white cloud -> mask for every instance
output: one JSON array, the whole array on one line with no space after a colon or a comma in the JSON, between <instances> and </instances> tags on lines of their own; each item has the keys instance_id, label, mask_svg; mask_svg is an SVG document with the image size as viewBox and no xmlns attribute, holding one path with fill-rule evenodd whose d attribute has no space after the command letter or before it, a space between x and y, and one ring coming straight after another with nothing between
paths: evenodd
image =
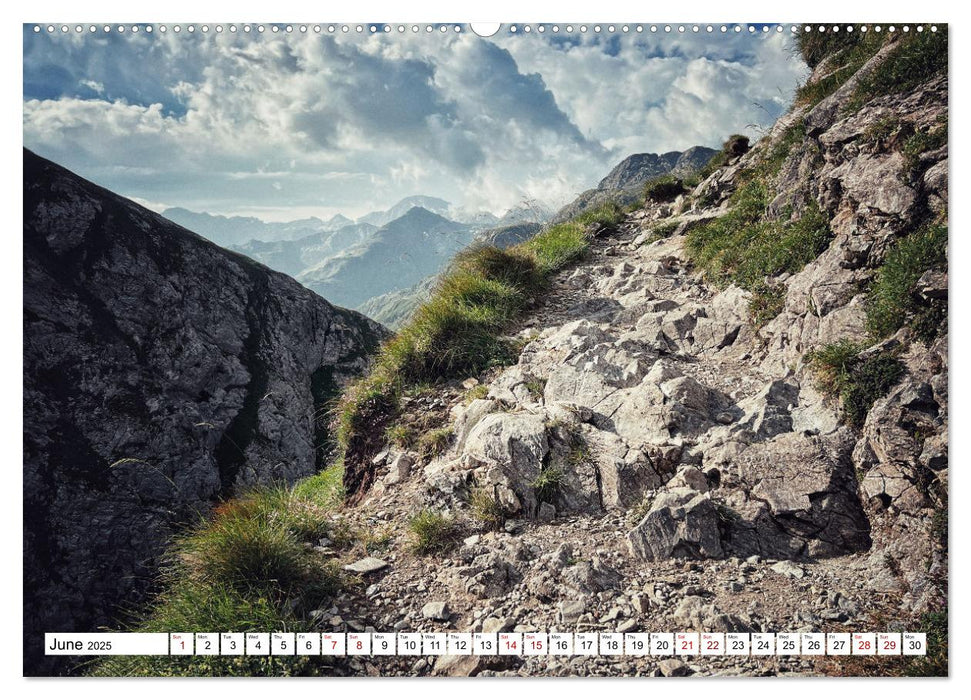
<instances>
[{"instance_id":1,"label":"white cloud","mask_svg":"<svg viewBox=\"0 0 971 700\"><path fill-rule=\"evenodd\" d=\"M25 36L24 140L29 147L121 193L151 201L223 213L264 210L269 218L285 218L287 211L360 214L416 193L440 196L466 208L500 210L531 197L559 204L598 181L619 159L633 152L679 150L698 144L713 145L750 123L767 123L783 109L805 66L789 58L784 37L675 37L622 36L608 43L587 36L575 45L552 45L548 36L499 36L492 42L469 35L332 37L296 34L253 37L240 35L177 36L171 34L104 39Z\"/></svg>"}]
</instances>

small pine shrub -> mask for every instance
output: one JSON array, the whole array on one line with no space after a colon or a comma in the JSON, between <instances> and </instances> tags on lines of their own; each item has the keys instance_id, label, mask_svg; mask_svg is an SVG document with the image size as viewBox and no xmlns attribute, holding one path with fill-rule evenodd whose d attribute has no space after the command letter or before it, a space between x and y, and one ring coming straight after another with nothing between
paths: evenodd
<instances>
[{"instance_id":1,"label":"small pine shrub","mask_svg":"<svg viewBox=\"0 0 971 700\"><path fill-rule=\"evenodd\" d=\"M948 677L949 671L949 628L948 609L946 603L942 609L925 613L914 627L915 631L920 631L926 633L926 655L910 657L901 675L913 677Z\"/></svg>"},{"instance_id":2,"label":"small pine shrub","mask_svg":"<svg viewBox=\"0 0 971 700\"><path fill-rule=\"evenodd\" d=\"M651 179L645 186L644 193L645 199L660 203L672 201L678 196L684 193L685 189L682 180L673 176L666 175Z\"/></svg>"}]
</instances>

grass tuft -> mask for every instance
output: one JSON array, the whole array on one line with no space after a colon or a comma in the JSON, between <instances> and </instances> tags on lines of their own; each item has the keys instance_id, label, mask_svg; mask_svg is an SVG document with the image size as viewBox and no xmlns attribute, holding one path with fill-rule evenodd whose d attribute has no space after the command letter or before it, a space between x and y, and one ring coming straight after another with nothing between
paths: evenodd
<instances>
[{"instance_id":1,"label":"grass tuft","mask_svg":"<svg viewBox=\"0 0 971 700\"><path fill-rule=\"evenodd\" d=\"M477 487L472 490L469 497L469 504L473 519L480 523L485 529L498 530L502 528L507 514L504 508L495 494L485 487Z\"/></svg>"},{"instance_id":2,"label":"grass tuft","mask_svg":"<svg viewBox=\"0 0 971 700\"><path fill-rule=\"evenodd\" d=\"M875 401L888 393L904 373L904 367L897 358L888 353L880 353L860 358L861 346L848 340L843 340L819 348L807 354L806 359L816 372L818 388L830 396L839 399L846 422L853 427L861 428L870 409Z\"/></svg>"},{"instance_id":3,"label":"grass tuft","mask_svg":"<svg viewBox=\"0 0 971 700\"><path fill-rule=\"evenodd\" d=\"M710 280L723 285L734 283L747 290L756 290L765 284L765 279L786 272L795 273L817 257L828 245L832 236L825 217L813 201L798 219L771 221L766 218L766 209L771 199L770 190L764 178L754 178L735 191L730 201L732 207L726 215L689 231L686 241L686 248L695 265L702 269Z\"/></svg>"},{"instance_id":4,"label":"grass tuft","mask_svg":"<svg viewBox=\"0 0 971 700\"><path fill-rule=\"evenodd\" d=\"M946 116L941 119L932 128L917 130L904 141L901 149L904 156L905 168L908 173L917 173L920 169L920 157L925 153L939 148L948 143L948 124Z\"/></svg>"},{"instance_id":5,"label":"grass tuft","mask_svg":"<svg viewBox=\"0 0 971 700\"><path fill-rule=\"evenodd\" d=\"M852 38L840 47L834 44L829 45L836 51L829 54L831 58L828 66L831 71L814 82L805 84L797 89L795 99L796 105L814 106L836 91L874 55L880 50L885 40L884 36L871 32L864 34L855 32Z\"/></svg>"},{"instance_id":6,"label":"grass tuft","mask_svg":"<svg viewBox=\"0 0 971 700\"><path fill-rule=\"evenodd\" d=\"M421 435L418 439L417 444L418 450L423 458L427 458L439 456L445 452L451 444L454 437L454 432L452 426L447 426L429 431Z\"/></svg>"},{"instance_id":7,"label":"grass tuft","mask_svg":"<svg viewBox=\"0 0 971 700\"><path fill-rule=\"evenodd\" d=\"M173 544L171 556L160 577L162 592L141 617L144 621L130 631L148 632L225 631L308 631L307 613L330 600L342 584L337 563L322 556L307 545L329 533L329 515L335 484L334 474L325 472L300 483L296 488L263 488L216 507L211 517ZM260 675L310 675L320 670L311 660L251 657L106 657L87 668L89 675L109 676Z\"/></svg>"},{"instance_id":8,"label":"grass tuft","mask_svg":"<svg viewBox=\"0 0 971 700\"><path fill-rule=\"evenodd\" d=\"M544 466L536 478L531 485L538 501L553 504L560 492L565 479L565 474L563 470L554 466Z\"/></svg>"},{"instance_id":9,"label":"grass tuft","mask_svg":"<svg viewBox=\"0 0 971 700\"><path fill-rule=\"evenodd\" d=\"M910 325L921 339L929 340L941 331L946 319L946 299L930 305L924 304L914 293L914 286L923 273L931 269L946 269L948 230L946 225L933 224L922 228L902 239L890 250L878 271L867 297L867 331L878 340L891 335L904 325Z\"/></svg>"},{"instance_id":10,"label":"grass tuft","mask_svg":"<svg viewBox=\"0 0 971 700\"><path fill-rule=\"evenodd\" d=\"M408 527L412 539L411 548L414 553L421 555L444 552L457 542L459 531L453 517L430 509L422 509L411 517L408 521Z\"/></svg>"},{"instance_id":11,"label":"grass tuft","mask_svg":"<svg viewBox=\"0 0 971 700\"><path fill-rule=\"evenodd\" d=\"M948 30L946 25L940 25L937 31L911 32L897 38L895 47L873 71L860 79L848 106L849 111L854 111L873 98L884 95L905 93L919 86L938 74L947 70L948 62Z\"/></svg>"},{"instance_id":12,"label":"grass tuft","mask_svg":"<svg viewBox=\"0 0 971 700\"><path fill-rule=\"evenodd\" d=\"M760 328L780 314L785 307L786 293L786 288L782 285L759 284L752 289L752 294L749 304L749 311L752 322L756 328Z\"/></svg>"}]
</instances>

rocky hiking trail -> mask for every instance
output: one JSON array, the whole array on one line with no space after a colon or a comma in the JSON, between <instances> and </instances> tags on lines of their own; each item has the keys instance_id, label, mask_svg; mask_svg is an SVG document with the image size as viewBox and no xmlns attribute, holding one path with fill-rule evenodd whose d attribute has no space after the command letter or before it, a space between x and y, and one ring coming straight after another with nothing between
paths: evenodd
<instances>
[{"instance_id":1,"label":"rocky hiking trail","mask_svg":"<svg viewBox=\"0 0 971 700\"><path fill-rule=\"evenodd\" d=\"M816 65L808 86L831 85L825 96L800 101L750 150L733 151L696 186L668 203L649 202L616 224L588 228L590 248L583 261L561 271L512 333L519 360L463 382L443 382L403 398L400 420L440 450L386 449L356 468L373 469L374 485L334 516L337 525L364 535L319 545L360 578L313 618L321 631L826 632L929 630L923 619L946 630L948 434L947 237L947 76L938 72L899 91L893 81L875 94L864 92L889 64L904 77L909 54L888 43L835 86L826 60ZM822 657L473 657L377 657L338 661L334 673L385 675L894 675L906 672L899 659L833 660ZM424 510L448 516L459 532L436 553L415 553L414 515ZM848 383L824 396L811 352L834 348L849 358ZM705 279L686 251L696 226L713 252ZM880 294L895 294L891 320L873 332L879 310ZM753 267L748 281L726 274L716 286L718 263L737 271L740 259ZM785 260L758 265L744 245ZM765 317L756 321L760 282L765 284ZM935 651L946 660L946 638ZM887 290L892 273L900 288Z\"/></svg>"},{"instance_id":2,"label":"rocky hiking trail","mask_svg":"<svg viewBox=\"0 0 971 700\"><path fill-rule=\"evenodd\" d=\"M619 225L596 232L587 261L558 275L542 306L524 320L517 336L527 341L517 363L492 378L486 397L467 401L458 387L437 394L425 408L449 414L455 440L445 453L429 461L392 449L375 457L379 480L363 501L341 515L375 536L346 560L367 554L373 567L328 610L317 611L321 629L361 631L850 631L868 629L876 616L899 605L898 593L873 588L871 537L849 456L855 440L810 382L764 369L748 316L748 294L733 286L721 291L704 283L691 269L683 249L685 227L723 212L709 210L669 219L668 205L636 211ZM804 657L681 659L554 657L433 657L350 660L348 673L466 675L742 675L819 673L826 662ZM464 527L456 546L443 554L420 556L409 553L407 520L420 505L452 512ZM497 532L476 528L466 503L476 489L494 494L510 516ZM659 219L679 224L673 235L655 241L653 231ZM537 494L540 474L552 475L553 487Z\"/></svg>"}]
</instances>

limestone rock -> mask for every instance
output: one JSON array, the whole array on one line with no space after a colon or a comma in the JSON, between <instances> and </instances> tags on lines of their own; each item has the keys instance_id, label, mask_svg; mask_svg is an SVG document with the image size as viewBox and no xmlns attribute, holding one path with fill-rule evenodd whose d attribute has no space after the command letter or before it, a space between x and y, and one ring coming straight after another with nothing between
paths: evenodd
<instances>
[{"instance_id":1,"label":"limestone rock","mask_svg":"<svg viewBox=\"0 0 971 700\"><path fill-rule=\"evenodd\" d=\"M719 557L723 555L718 514L713 502L703 494L689 488L675 488L660 495L654 502L650 511L627 536L628 544L632 554L641 559L652 561L674 557L703 558Z\"/></svg>"},{"instance_id":2,"label":"limestone rock","mask_svg":"<svg viewBox=\"0 0 971 700\"><path fill-rule=\"evenodd\" d=\"M376 572L386 568L389 564L383 560L373 557L366 557L344 566L344 570L354 573L363 574L367 574Z\"/></svg>"},{"instance_id":3,"label":"limestone rock","mask_svg":"<svg viewBox=\"0 0 971 700\"><path fill-rule=\"evenodd\" d=\"M451 615L447 602L439 601L426 603L422 608L421 613L424 618L435 621L448 621Z\"/></svg>"}]
</instances>

